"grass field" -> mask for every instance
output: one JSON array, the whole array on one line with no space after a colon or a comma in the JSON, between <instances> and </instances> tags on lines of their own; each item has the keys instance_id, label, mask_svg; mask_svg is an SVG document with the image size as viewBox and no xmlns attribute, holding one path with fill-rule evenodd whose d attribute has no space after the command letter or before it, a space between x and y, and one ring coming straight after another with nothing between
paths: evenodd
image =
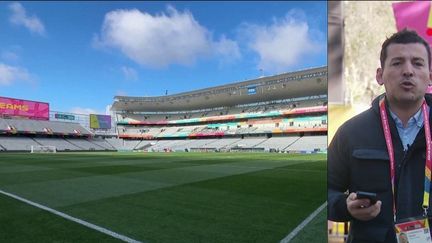
<instances>
[{"instance_id":1,"label":"grass field","mask_svg":"<svg viewBox=\"0 0 432 243\"><path fill-rule=\"evenodd\" d=\"M44 154L22 154L0 153L0 190L13 194L142 242L279 242L326 200L326 155L299 155L256 153L70 153ZM121 242L119 240L6 196L0 194L0 242ZM292 242L327 242L325 212L321 212Z\"/></svg>"}]
</instances>

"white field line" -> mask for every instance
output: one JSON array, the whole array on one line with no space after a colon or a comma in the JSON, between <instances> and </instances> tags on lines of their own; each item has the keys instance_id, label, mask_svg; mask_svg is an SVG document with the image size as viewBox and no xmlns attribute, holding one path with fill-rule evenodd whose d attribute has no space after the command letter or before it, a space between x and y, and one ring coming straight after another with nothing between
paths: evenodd
<instances>
[{"instance_id":1,"label":"white field line","mask_svg":"<svg viewBox=\"0 0 432 243\"><path fill-rule=\"evenodd\" d=\"M141 243L141 242L120 234L114 232L102 227L96 225L77 218L71 216L37 203L28 200L13 194L0 190L0 193L7 196L23 202L38 208L59 216L66 219L82 225L108 235L115 238L119 239L125 242L132 243Z\"/></svg>"},{"instance_id":2,"label":"white field line","mask_svg":"<svg viewBox=\"0 0 432 243\"><path fill-rule=\"evenodd\" d=\"M309 224L312 219L316 217L318 213L319 213L327 206L327 202L325 202L311 214L301 223L290 233L283 239L279 242L282 243L287 243L291 241L307 224Z\"/></svg>"}]
</instances>

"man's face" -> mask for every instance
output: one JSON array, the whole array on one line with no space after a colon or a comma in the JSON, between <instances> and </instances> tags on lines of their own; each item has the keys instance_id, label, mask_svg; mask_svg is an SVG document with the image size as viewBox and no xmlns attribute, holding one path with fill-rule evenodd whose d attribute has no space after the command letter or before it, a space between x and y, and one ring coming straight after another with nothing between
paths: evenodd
<instances>
[{"instance_id":1,"label":"man's face","mask_svg":"<svg viewBox=\"0 0 432 243\"><path fill-rule=\"evenodd\" d=\"M376 77L378 82L380 85L384 84L387 98L391 104L404 106L408 105L417 104L422 100L432 77L432 73L430 72L426 47L419 43L410 43L408 44L390 44L387 48L387 56L383 68L378 68Z\"/></svg>"},{"instance_id":2,"label":"man's face","mask_svg":"<svg viewBox=\"0 0 432 243\"><path fill-rule=\"evenodd\" d=\"M408 239L406 235L404 234L400 234L399 241L399 243L408 243Z\"/></svg>"}]
</instances>

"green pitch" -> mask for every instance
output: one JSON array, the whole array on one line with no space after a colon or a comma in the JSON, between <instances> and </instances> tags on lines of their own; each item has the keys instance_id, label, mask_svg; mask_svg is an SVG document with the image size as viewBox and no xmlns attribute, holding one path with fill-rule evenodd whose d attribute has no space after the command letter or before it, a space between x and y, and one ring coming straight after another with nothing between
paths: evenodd
<instances>
[{"instance_id":1,"label":"green pitch","mask_svg":"<svg viewBox=\"0 0 432 243\"><path fill-rule=\"evenodd\" d=\"M252 153L68 153L46 154L18 154L0 153L0 189L134 239L145 242L279 242L326 200L326 155L301 155ZM0 194L0 242L121 242L116 239L32 206ZM311 242L327 242L325 211L296 237Z\"/></svg>"}]
</instances>

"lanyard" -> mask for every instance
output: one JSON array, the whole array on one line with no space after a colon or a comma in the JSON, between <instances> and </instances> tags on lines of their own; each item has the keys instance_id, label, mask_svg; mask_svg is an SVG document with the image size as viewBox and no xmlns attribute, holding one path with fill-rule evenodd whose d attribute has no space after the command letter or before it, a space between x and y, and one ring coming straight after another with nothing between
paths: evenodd
<instances>
[{"instance_id":1,"label":"lanyard","mask_svg":"<svg viewBox=\"0 0 432 243\"><path fill-rule=\"evenodd\" d=\"M423 116L426 142L426 155L425 172L424 191L423 202L424 216L427 216L427 210L429 206L429 196L431 176L432 159L431 158L431 138L429 122L429 115L426 106L425 100L423 100L422 107ZM379 103L381 120L382 124L388 152L390 161L390 171L392 188L393 202L393 207L394 219L396 219L396 213L395 190L395 165L394 152L391 135L385 103L384 95L380 100Z\"/></svg>"}]
</instances>

